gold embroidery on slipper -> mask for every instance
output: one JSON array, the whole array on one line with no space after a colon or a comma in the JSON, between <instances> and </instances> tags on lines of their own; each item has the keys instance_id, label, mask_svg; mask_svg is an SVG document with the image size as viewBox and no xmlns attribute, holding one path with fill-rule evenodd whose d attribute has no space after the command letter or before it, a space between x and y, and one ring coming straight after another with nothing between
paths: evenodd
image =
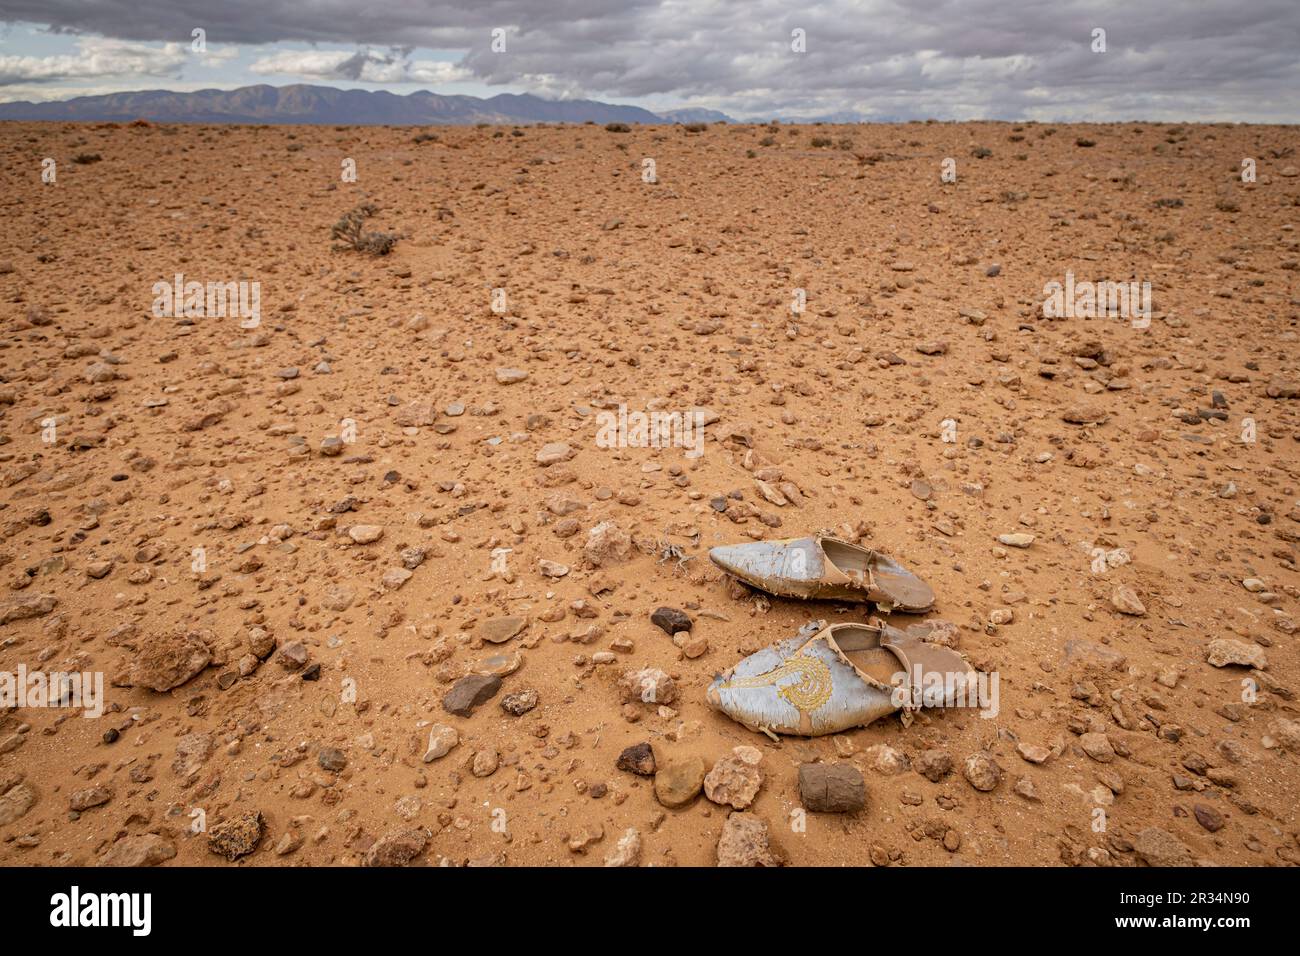
<instances>
[{"instance_id":1,"label":"gold embroidery on slipper","mask_svg":"<svg viewBox=\"0 0 1300 956\"><path fill-rule=\"evenodd\" d=\"M779 689L777 694L803 713L811 713L831 699L832 685L830 670L826 663L810 655L791 658L765 674L753 677L737 678L721 686L721 689L748 689L775 685L778 680L791 675L798 675L799 680Z\"/></svg>"}]
</instances>

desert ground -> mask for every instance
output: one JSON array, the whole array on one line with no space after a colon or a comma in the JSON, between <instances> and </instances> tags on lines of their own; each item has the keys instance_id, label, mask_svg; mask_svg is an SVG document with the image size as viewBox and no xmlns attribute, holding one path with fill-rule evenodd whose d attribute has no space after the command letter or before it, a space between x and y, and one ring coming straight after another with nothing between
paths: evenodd
<instances>
[{"instance_id":1,"label":"desert ground","mask_svg":"<svg viewBox=\"0 0 1300 956\"><path fill-rule=\"evenodd\" d=\"M15 865L1009 865L1300 864L1297 604L1300 597L1300 349L1297 290L1300 136L1294 128L1238 125L933 123L845 126L315 128L0 124L0 530L0 672L103 674L103 712L11 701L0 712L0 863ZM867 621L872 607L769 597L729 579L707 559L711 546L830 532L893 556L932 584L938 604L921 618L977 668L998 678L998 712L931 708L816 740L752 733L706 704L713 675L813 621ZM708 410L700 449L597 440L602 412ZM1070 282L1150 283L1151 309L1143 316L1045 315L1046 288ZM186 282L259 283L260 316L159 307L156 286L181 274ZM850 765L865 778L865 806L853 812L807 811L797 781L801 764ZM386 256L347 246L331 227L368 203L366 229L397 236ZM651 620L665 606L690 620L675 636ZM648 671L659 696L638 698Z\"/></svg>"}]
</instances>

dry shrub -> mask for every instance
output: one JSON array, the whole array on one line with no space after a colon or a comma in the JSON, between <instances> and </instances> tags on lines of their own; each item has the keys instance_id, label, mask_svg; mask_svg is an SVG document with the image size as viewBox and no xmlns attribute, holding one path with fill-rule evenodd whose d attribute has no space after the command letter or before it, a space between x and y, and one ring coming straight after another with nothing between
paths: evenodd
<instances>
[{"instance_id":1,"label":"dry shrub","mask_svg":"<svg viewBox=\"0 0 1300 956\"><path fill-rule=\"evenodd\" d=\"M398 236L385 233L364 231L364 223L377 212L377 207L372 203L367 202L361 204L344 214L332 228L331 233L332 238L341 240L344 248L350 248L356 251L376 256L387 255L396 243Z\"/></svg>"}]
</instances>

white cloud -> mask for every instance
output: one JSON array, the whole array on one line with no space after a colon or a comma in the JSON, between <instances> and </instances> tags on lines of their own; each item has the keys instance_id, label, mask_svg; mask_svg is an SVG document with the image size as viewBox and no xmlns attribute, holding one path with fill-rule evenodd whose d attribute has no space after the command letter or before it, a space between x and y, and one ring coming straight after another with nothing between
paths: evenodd
<instances>
[{"instance_id":1,"label":"white cloud","mask_svg":"<svg viewBox=\"0 0 1300 956\"><path fill-rule=\"evenodd\" d=\"M450 83L469 78L470 72L452 62L425 60L413 60L403 53L380 53L372 50L350 51L283 51L260 58L250 65L250 72L260 75L283 75L322 80L347 80L379 84L416 83L435 85Z\"/></svg>"},{"instance_id":2,"label":"white cloud","mask_svg":"<svg viewBox=\"0 0 1300 956\"><path fill-rule=\"evenodd\" d=\"M407 82L416 82L434 85L463 81L472 78L472 73L458 64L445 61L435 61L424 60L410 62Z\"/></svg>"},{"instance_id":3,"label":"white cloud","mask_svg":"<svg viewBox=\"0 0 1300 956\"><path fill-rule=\"evenodd\" d=\"M178 43L155 45L103 38L80 38L76 43L77 51L71 54L36 57L30 56L0 56L0 86L24 83L51 83L68 79L123 77L178 77L183 67L191 58L189 46Z\"/></svg>"},{"instance_id":4,"label":"white cloud","mask_svg":"<svg viewBox=\"0 0 1300 956\"><path fill-rule=\"evenodd\" d=\"M283 51L255 60L249 68L250 72L261 75L282 74L313 77L332 77L354 55L346 51Z\"/></svg>"}]
</instances>

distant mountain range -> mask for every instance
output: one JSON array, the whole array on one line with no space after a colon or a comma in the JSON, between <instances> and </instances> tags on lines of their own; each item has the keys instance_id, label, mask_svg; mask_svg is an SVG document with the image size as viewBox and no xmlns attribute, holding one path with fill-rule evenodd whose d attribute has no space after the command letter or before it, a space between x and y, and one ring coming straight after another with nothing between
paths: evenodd
<instances>
[{"instance_id":1,"label":"distant mountain range","mask_svg":"<svg viewBox=\"0 0 1300 956\"><path fill-rule=\"evenodd\" d=\"M562 123L605 123L651 124L734 121L719 111L686 108L658 114L639 107L610 104L589 100L549 100L529 94L502 94L488 98L460 95L445 96L424 90L401 96L385 91L346 90L301 84L281 87L258 85L228 90L207 89L194 92L144 91L78 97L62 101L0 103L0 120L127 122L138 118L167 123L315 124L333 125L446 125Z\"/></svg>"}]
</instances>

